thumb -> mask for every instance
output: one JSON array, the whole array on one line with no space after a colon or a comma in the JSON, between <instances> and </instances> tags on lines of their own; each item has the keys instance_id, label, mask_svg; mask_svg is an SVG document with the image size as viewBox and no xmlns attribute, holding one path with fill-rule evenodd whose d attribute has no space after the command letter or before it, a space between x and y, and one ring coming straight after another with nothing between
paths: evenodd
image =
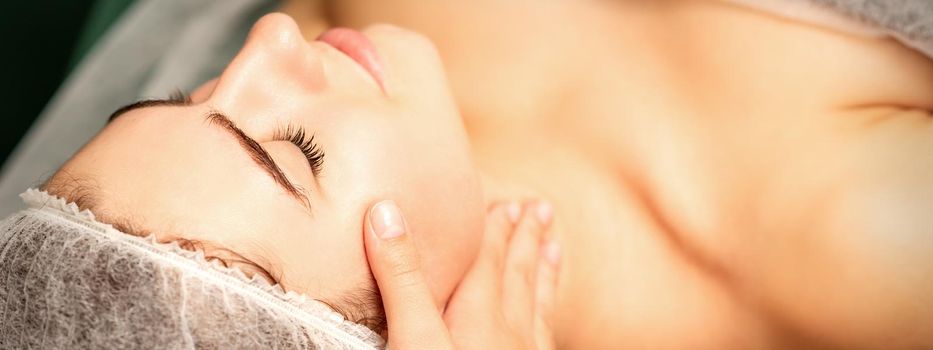
<instances>
[{"instance_id":1,"label":"thumb","mask_svg":"<svg viewBox=\"0 0 933 350\"><path fill-rule=\"evenodd\" d=\"M388 329L388 336L390 347L399 349L428 348L451 348L449 335L421 270L418 253L409 234L406 224L397 205L389 199L375 204L367 213L364 224L364 241L367 258L380 292L385 310Z\"/></svg>"}]
</instances>

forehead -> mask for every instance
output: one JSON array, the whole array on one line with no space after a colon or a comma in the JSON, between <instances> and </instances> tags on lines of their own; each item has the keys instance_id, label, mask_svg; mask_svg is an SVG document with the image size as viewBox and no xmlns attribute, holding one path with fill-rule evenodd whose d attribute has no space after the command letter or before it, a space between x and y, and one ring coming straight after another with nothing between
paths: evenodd
<instances>
[{"instance_id":1,"label":"forehead","mask_svg":"<svg viewBox=\"0 0 933 350\"><path fill-rule=\"evenodd\" d=\"M340 254L328 256L320 252L347 252L359 237L323 234L338 231L332 215L324 213L314 218L260 171L229 135L203 121L202 113L189 111L184 108L148 108L131 112L110 125L64 167L70 173L93 179L100 194L99 209L120 217L125 217L155 233L171 234L183 238L211 241L246 255L261 254L283 266L287 266L296 281L329 281L330 287L342 285L337 278L348 274L319 274L327 264L314 258L330 258L333 265L351 266ZM321 201L316 202L324 210L327 206Z\"/></svg>"},{"instance_id":2,"label":"forehead","mask_svg":"<svg viewBox=\"0 0 933 350\"><path fill-rule=\"evenodd\" d=\"M189 108L153 107L132 111L110 124L65 166L73 171L85 172L98 180L100 186L116 199L123 199L137 203L159 201L151 204L170 205L182 200L232 200L245 191L260 195L272 195L276 193L267 189L271 180L264 180L261 172L252 165L248 156L230 135L206 121L202 112ZM142 201L144 197L152 200Z\"/></svg>"}]
</instances>

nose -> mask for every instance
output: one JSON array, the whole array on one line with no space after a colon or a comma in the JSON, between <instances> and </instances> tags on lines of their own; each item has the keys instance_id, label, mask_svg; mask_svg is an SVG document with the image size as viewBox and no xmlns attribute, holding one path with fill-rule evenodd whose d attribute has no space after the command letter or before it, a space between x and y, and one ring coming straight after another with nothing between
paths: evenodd
<instances>
[{"instance_id":1,"label":"nose","mask_svg":"<svg viewBox=\"0 0 933 350\"><path fill-rule=\"evenodd\" d=\"M250 46L258 46L270 51L284 54L288 54L292 51L305 46L306 42L300 32L298 25L290 16L279 13L273 13L264 16L257 21L252 28L243 49Z\"/></svg>"},{"instance_id":2,"label":"nose","mask_svg":"<svg viewBox=\"0 0 933 350\"><path fill-rule=\"evenodd\" d=\"M238 109L254 109L270 103L280 102L289 95L314 93L322 90L327 85L321 58L310 46L301 33L298 26L292 18L283 14L273 13L263 17L254 24L243 47L224 71L218 79L210 98L211 104L219 108Z\"/></svg>"}]
</instances>

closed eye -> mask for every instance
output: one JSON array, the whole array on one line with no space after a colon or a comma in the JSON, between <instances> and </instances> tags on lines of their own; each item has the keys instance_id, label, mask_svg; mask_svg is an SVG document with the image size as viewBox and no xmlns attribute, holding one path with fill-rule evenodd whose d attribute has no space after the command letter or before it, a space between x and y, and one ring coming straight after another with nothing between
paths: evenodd
<instances>
[{"instance_id":1,"label":"closed eye","mask_svg":"<svg viewBox=\"0 0 933 350\"><path fill-rule=\"evenodd\" d=\"M289 141L301 150L309 164L315 177L319 175L322 169L324 158L324 152L314 141L314 135L308 136L304 129L299 126L288 125L284 128L277 129L272 138L277 141Z\"/></svg>"},{"instance_id":2,"label":"closed eye","mask_svg":"<svg viewBox=\"0 0 933 350\"><path fill-rule=\"evenodd\" d=\"M253 161L271 177L273 181L299 202L304 207L311 209L311 204L308 196L291 183L268 154L257 141L249 137L228 118L224 115L216 111L212 111L205 117L209 124L216 124L235 138ZM178 91L168 99L162 100L144 100L120 108L110 116L108 123L129 112L138 109L159 106L185 106L191 104L191 99ZM297 145L304 145L307 151L306 155L313 170L316 164L319 172L324 153L314 147L313 138ZM303 140L303 136L295 140Z\"/></svg>"},{"instance_id":3,"label":"closed eye","mask_svg":"<svg viewBox=\"0 0 933 350\"><path fill-rule=\"evenodd\" d=\"M191 251L200 251L204 253L205 260L212 261L216 261L225 267L238 269L250 278L257 276L262 278L271 284L278 284L280 280L267 269L257 263L234 251L206 241L178 238L174 240L183 249Z\"/></svg>"}]
</instances>

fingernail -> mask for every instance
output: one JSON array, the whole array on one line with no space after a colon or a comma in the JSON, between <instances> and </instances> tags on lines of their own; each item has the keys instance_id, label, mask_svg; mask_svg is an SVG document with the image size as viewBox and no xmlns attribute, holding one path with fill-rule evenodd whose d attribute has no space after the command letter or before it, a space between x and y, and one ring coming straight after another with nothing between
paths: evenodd
<instances>
[{"instance_id":1,"label":"fingernail","mask_svg":"<svg viewBox=\"0 0 933 350\"><path fill-rule=\"evenodd\" d=\"M548 203L544 202L539 202L536 209L537 218L542 224L547 225L551 222L553 215L553 209Z\"/></svg>"},{"instance_id":2,"label":"fingernail","mask_svg":"<svg viewBox=\"0 0 933 350\"><path fill-rule=\"evenodd\" d=\"M559 266L561 259L561 250L560 245L556 242L548 242L544 248L543 254L546 260L553 266Z\"/></svg>"},{"instance_id":3,"label":"fingernail","mask_svg":"<svg viewBox=\"0 0 933 350\"><path fill-rule=\"evenodd\" d=\"M507 212L510 222L514 224L518 222L521 214L521 207L518 203L514 202L510 202L507 206Z\"/></svg>"},{"instance_id":4,"label":"fingernail","mask_svg":"<svg viewBox=\"0 0 933 350\"><path fill-rule=\"evenodd\" d=\"M379 237L383 239L388 239L400 236L404 233L404 223L400 211L395 203L390 200L384 200L374 205L370 213L370 222L374 233Z\"/></svg>"}]
</instances>

